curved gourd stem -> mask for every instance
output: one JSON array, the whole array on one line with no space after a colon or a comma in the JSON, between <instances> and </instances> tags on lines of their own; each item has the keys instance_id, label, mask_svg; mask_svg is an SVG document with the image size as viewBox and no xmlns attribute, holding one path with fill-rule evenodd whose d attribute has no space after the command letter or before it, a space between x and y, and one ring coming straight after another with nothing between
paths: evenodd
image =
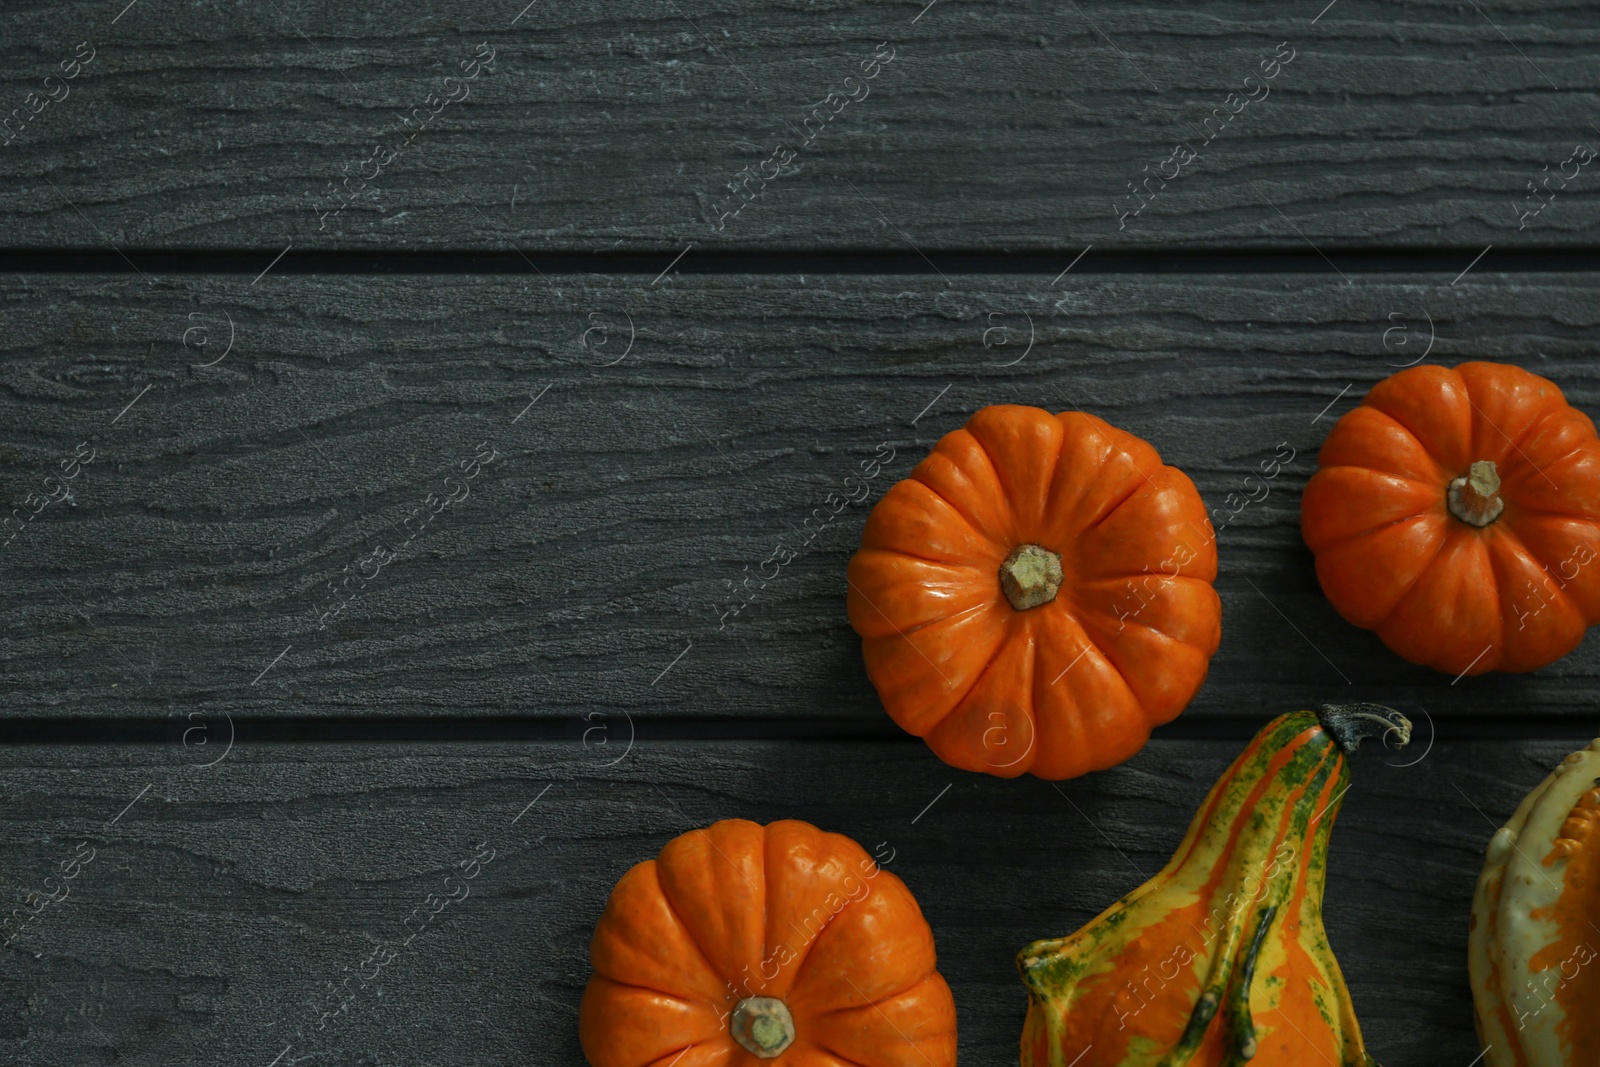
<instances>
[{"instance_id":1,"label":"curved gourd stem","mask_svg":"<svg viewBox=\"0 0 1600 1067\"><path fill-rule=\"evenodd\" d=\"M1241 1064L1254 1056L1257 1050L1257 1042L1250 1004L1250 992L1258 957L1270 926L1278 910L1277 904L1263 908L1249 950L1244 960L1228 1000L1225 1019L1225 1025L1232 1042L1228 1065Z\"/></svg>"},{"instance_id":2,"label":"curved gourd stem","mask_svg":"<svg viewBox=\"0 0 1600 1067\"><path fill-rule=\"evenodd\" d=\"M1413 726L1408 718L1396 710L1374 703L1353 703L1349 704L1323 704L1316 710L1319 720L1347 754L1355 752L1363 740L1394 735L1397 739L1394 747L1399 748L1409 743Z\"/></svg>"}]
</instances>

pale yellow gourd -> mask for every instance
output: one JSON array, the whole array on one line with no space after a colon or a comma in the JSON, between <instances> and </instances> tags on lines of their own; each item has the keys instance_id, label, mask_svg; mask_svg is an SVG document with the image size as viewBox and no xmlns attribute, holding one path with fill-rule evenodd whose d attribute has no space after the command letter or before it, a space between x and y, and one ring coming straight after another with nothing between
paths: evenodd
<instances>
[{"instance_id":1,"label":"pale yellow gourd","mask_svg":"<svg viewBox=\"0 0 1600 1067\"><path fill-rule=\"evenodd\" d=\"M1469 970L1485 1067L1595 1067L1600 1064L1600 742L1599 738L1586 749L1572 754L1521 802L1509 822L1493 836L1476 890L1469 941Z\"/></svg>"}]
</instances>

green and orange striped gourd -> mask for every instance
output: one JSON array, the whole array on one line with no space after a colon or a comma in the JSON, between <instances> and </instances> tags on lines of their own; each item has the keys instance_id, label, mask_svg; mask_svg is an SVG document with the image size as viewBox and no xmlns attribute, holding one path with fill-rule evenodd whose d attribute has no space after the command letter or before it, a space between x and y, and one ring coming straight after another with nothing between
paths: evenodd
<instances>
[{"instance_id":1,"label":"green and orange striped gourd","mask_svg":"<svg viewBox=\"0 0 1600 1067\"><path fill-rule=\"evenodd\" d=\"M1018 966L1031 998L1021 1044L1021 1067L1221 1067L1306 1067L1313 1064L1372 1067L1342 975L1328 943L1321 914L1330 831L1350 778L1346 756L1365 738L1389 735L1406 744L1412 726L1403 715L1378 705L1351 704L1285 714L1266 725L1214 785L1173 858L1161 872L1069 937L1037 941L1019 952Z\"/></svg>"}]
</instances>

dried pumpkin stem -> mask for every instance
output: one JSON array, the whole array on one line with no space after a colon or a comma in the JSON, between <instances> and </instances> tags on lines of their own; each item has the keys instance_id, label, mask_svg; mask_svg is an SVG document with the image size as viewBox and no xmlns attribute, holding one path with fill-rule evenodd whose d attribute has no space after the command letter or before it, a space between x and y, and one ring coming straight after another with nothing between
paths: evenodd
<instances>
[{"instance_id":1,"label":"dried pumpkin stem","mask_svg":"<svg viewBox=\"0 0 1600 1067\"><path fill-rule=\"evenodd\" d=\"M751 997L740 1001L732 1014L730 1029L731 1035L741 1046L754 1055L764 1059L775 1058L785 1051L795 1040L795 1026L792 1016L783 1001L769 997Z\"/></svg>"},{"instance_id":2,"label":"dried pumpkin stem","mask_svg":"<svg viewBox=\"0 0 1600 1067\"><path fill-rule=\"evenodd\" d=\"M1023 544L1012 551L1000 568L1000 584L1007 599L1016 610L1021 611L1049 603L1055 599L1063 580L1060 555L1035 544Z\"/></svg>"},{"instance_id":3,"label":"dried pumpkin stem","mask_svg":"<svg viewBox=\"0 0 1600 1067\"><path fill-rule=\"evenodd\" d=\"M1486 526L1497 519L1504 508L1504 501L1499 494L1501 483L1494 461L1472 461L1467 475L1455 479L1449 483L1447 494L1447 508L1455 518L1479 528Z\"/></svg>"}]
</instances>

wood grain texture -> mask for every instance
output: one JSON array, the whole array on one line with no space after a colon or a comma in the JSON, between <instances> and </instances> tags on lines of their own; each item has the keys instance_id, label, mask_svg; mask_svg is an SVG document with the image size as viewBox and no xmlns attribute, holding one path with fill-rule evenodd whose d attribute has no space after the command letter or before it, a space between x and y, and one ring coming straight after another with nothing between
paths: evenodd
<instances>
[{"instance_id":1,"label":"wood grain texture","mask_svg":"<svg viewBox=\"0 0 1600 1067\"><path fill-rule=\"evenodd\" d=\"M1066 249L1252 246L1593 246L1600 231L1600 177L1573 157L1578 144L1599 145L1600 28L1585 8L1558 0L1486 4L1318 2L1271 8L1232 0L1177 7L1147 3L896 4L502 3L452 10L424 0L381 0L355 8L296 0L131 5L19 0L0 13L1 110L20 132L0 150L0 214L8 246L296 247L546 249L737 247ZM456 104L431 103L463 91L449 82L482 41L496 57ZM95 56L70 82L44 83L87 41ZM883 42L895 58L867 83L846 84ZM1266 85L1247 81L1280 46L1294 58ZM1172 182L1146 186L1150 206L1124 224L1134 187L1164 173ZM756 168L748 208L732 187L745 167ZM1187 166L1165 165L1180 141L1199 153ZM399 121L420 107L411 141ZM376 142L399 153L380 168ZM834 92L823 119L804 122Z\"/></svg>"},{"instance_id":2,"label":"wood grain texture","mask_svg":"<svg viewBox=\"0 0 1600 1067\"><path fill-rule=\"evenodd\" d=\"M1263 498L1219 530L1225 638L1190 715L1252 715L1343 694L1454 716L1536 713L1592 717L1600 698L1600 639L1534 675L1450 679L1405 663L1337 617L1320 592L1298 531L1298 498L1326 431L1378 379L1432 347L1429 359L1505 358L1549 375L1585 411L1600 412L1594 277L1473 274L1464 279L1267 276L1037 278L667 277L658 286L580 278L473 277L305 278L7 278L0 288L0 491L10 507L32 494L65 493L3 547L9 608L0 619L4 716L161 717L198 709L237 716L578 716L584 714L881 719L844 612L845 568L872 502L976 408L1001 401L1085 409L1146 438L1194 479L1211 509L1237 508L1246 475L1286 444L1296 455ZM895 452L858 504L845 480L882 445ZM61 490L44 482L81 443L96 453ZM451 479L486 440L501 454L468 484ZM459 499L428 522L407 521L430 497ZM781 542L800 553L775 575L762 565Z\"/></svg>"},{"instance_id":3,"label":"wood grain texture","mask_svg":"<svg viewBox=\"0 0 1600 1067\"><path fill-rule=\"evenodd\" d=\"M677 834L720 818L798 818L853 836L911 886L934 930L942 970L957 997L962 1062L1012 1063L1026 1005L1013 954L1031 939L1069 933L1164 864L1205 792L1241 747L1241 742L1158 742L1124 766L1074 782L1003 781L951 771L913 743L643 743L621 757L578 745L238 746L213 768L196 766L194 749L43 745L0 752L0 863L8 901L42 889L64 861L94 850L61 904L47 906L0 957L0 1042L33 1067L121 1062L266 1065L288 1048L282 1063L579 1064L575 1014L588 966L587 939L615 879ZM1586 738L1576 731L1570 742L1436 744L1425 758L1377 749L1359 752L1331 853L1326 921L1371 1048L1386 1067L1469 1062L1476 1051L1464 960L1470 899L1486 841L1527 789ZM326 998L378 945L398 946L410 933L403 920L484 844L495 853L476 879L371 982Z\"/></svg>"}]
</instances>

